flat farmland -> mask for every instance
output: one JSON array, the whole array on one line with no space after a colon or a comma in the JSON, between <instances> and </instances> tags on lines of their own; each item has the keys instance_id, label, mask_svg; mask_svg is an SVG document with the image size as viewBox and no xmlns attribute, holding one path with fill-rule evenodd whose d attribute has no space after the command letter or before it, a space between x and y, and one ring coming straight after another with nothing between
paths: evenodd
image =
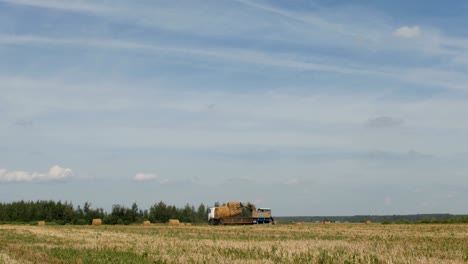
<instances>
[{"instance_id":1,"label":"flat farmland","mask_svg":"<svg viewBox=\"0 0 468 264\"><path fill-rule=\"evenodd\" d=\"M280 225L250 226L209 226L205 225L181 226L152 225L148 226L48 226L0 225L0 263L468 263L468 225L392 225L370 224L303 224L299 225L279 224Z\"/></svg>"}]
</instances>

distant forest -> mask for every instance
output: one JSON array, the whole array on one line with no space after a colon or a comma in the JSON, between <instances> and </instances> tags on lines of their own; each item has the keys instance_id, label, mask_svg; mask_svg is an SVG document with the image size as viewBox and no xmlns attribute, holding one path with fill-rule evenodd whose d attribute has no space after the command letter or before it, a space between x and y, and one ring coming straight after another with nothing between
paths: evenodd
<instances>
[{"instance_id":1,"label":"distant forest","mask_svg":"<svg viewBox=\"0 0 468 264\"><path fill-rule=\"evenodd\" d=\"M20 201L8 203L0 203L0 223L37 223L37 221L45 221L50 224L61 224L86 225L91 224L92 220L96 218L102 219L103 224L108 224L112 225L121 224L125 225L141 223L148 220L154 223L166 223L170 219L178 219L182 222L189 223L207 223L207 208L203 203L196 207L187 203L184 207L177 207L173 205L168 205L162 201L154 204L148 209L141 210L135 202L130 208L122 205L114 205L111 211L107 212L101 208L91 208L91 203L87 202L82 206L75 207L72 203L59 201ZM281 223L300 222L320 222L325 220L332 222L348 222L352 223L369 221L387 224L428 223L468 223L468 215L434 214L418 214L414 215L385 215L381 216L373 215L341 216L308 216L280 217L273 215L273 217ZM219 205L218 201L215 205Z\"/></svg>"},{"instance_id":2,"label":"distant forest","mask_svg":"<svg viewBox=\"0 0 468 264\"><path fill-rule=\"evenodd\" d=\"M0 222L6 223L17 222L30 223L38 221L45 221L48 223L63 224L84 225L91 224L92 220L96 218L102 219L103 224L111 224L109 225L121 224L125 225L142 222L148 220L154 223L164 223L171 219L178 219L182 222L191 223L203 223L207 222L207 209L204 204L200 204L197 208L188 204L181 208L172 205L168 205L163 202L156 203L148 209L141 210L135 202L131 207L127 207L120 205L113 205L111 212L107 212L101 208L91 208L91 203L87 202L81 207L79 204L75 209L72 203L57 201L20 201L9 203L0 203Z\"/></svg>"}]
</instances>

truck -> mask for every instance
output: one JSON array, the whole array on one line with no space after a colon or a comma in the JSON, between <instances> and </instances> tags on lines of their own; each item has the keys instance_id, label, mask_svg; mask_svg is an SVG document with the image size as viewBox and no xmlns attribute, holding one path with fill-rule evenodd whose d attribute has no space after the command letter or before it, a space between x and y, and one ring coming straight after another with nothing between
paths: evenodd
<instances>
[{"instance_id":1,"label":"truck","mask_svg":"<svg viewBox=\"0 0 468 264\"><path fill-rule=\"evenodd\" d=\"M262 224L276 224L271 214L271 208L256 208L255 205L249 203L233 202L229 202L225 205L221 206L213 206L208 209L208 225L239 225ZM249 210L249 216L245 217L241 216L243 207Z\"/></svg>"}]
</instances>

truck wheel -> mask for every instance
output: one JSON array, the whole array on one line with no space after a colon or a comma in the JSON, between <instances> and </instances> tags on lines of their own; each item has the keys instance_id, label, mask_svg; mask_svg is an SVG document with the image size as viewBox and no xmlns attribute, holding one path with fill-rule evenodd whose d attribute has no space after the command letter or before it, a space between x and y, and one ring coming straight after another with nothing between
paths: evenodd
<instances>
[{"instance_id":1,"label":"truck wheel","mask_svg":"<svg viewBox=\"0 0 468 264\"><path fill-rule=\"evenodd\" d=\"M208 223L210 225L214 225L214 220L212 219L210 219Z\"/></svg>"},{"instance_id":2,"label":"truck wheel","mask_svg":"<svg viewBox=\"0 0 468 264\"><path fill-rule=\"evenodd\" d=\"M224 220L222 219L219 220L219 225L224 225Z\"/></svg>"}]
</instances>

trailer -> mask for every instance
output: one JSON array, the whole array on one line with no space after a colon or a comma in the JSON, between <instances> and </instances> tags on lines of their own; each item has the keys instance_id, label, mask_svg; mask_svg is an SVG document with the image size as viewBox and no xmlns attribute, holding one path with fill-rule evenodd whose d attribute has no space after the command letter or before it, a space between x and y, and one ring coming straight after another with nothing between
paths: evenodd
<instances>
[{"instance_id":1,"label":"trailer","mask_svg":"<svg viewBox=\"0 0 468 264\"><path fill-rule=\"evenodd\" d=\"M223 206L218 206L210 207L208 211L208 225L242 225L265 224L274 224L275 222L271 214L271 208L260 208L256 209L254 205L250 204L246 204L238 202L230 202ZM247 208L250 212L250 216L246 217L241 217L242 208Z\"/></svg>"}]
</instances>

